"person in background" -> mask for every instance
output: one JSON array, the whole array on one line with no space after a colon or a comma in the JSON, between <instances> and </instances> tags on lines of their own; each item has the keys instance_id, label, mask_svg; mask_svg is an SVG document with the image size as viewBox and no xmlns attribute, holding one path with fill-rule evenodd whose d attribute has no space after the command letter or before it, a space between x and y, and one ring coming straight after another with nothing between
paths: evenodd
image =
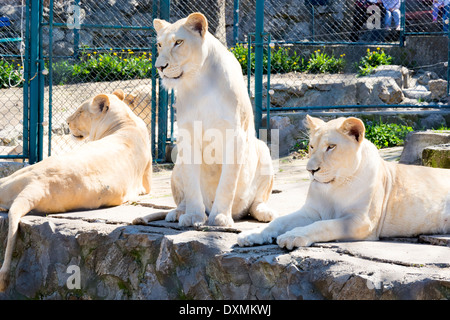
<instances>
[{"instance_id":1,"label":"person in background","mask_svg":"<svg viewBox=\"0 0 450 320\"><path fill-rule=\"evenodd\" d=\"M433 9L432 13L433 19L433 23L436 23L438 19L439 13L439 12L442 8L443 12L442 16L443 22L443 31L448 32L449 18L450 0L434 0L433 3Z\"/></svg>"},{"instance_id":2,"label":"person in background","mask_svg":"<svg viewBox=\"0 0 450 320\"><path fill-rule=\"evenodd\" d=\"M391 28L391 21L393 18L394 22L394 27L393 25L391 29L400 30L400 0L380 0L386 10L385 17L385 25L386 29L390 30Z\"/></svg>"}]
</instances>

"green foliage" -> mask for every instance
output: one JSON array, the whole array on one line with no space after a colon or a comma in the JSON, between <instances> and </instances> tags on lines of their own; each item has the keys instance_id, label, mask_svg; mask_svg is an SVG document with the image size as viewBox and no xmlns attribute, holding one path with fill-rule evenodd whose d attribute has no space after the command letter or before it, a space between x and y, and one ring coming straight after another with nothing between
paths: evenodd
<instances>
[{"instance_id":1,"label":"green foliage","mask_svg":"<svg viewBox=\"0 0 450 320\"><path fill-rule=\"evenodd\" d=\"M337 58L333 56L335 55L330 56L323 52L320 52L320 50L316 50L311 56L307 64L307 71L311 73L338 73L342 72L345 66L344 54Z\"/></svg>"},{"instance_id":2,"label":"green foliage","mask_svg":"<svg viewBox=\"0 0 450 320\"><path fill-rule=\"evenodd\" d=\"M80 55L80 60L73 63L66 61L62 61L54 63L53 68L54 79L52 80L57 84L80 83L88 82L111 81L149 78L151 75L152 62L151 55L144 52L136 54L132 50L117 52L110 51L110 52L99 53L95 51L89 53L84 50Z\"/></svg>"},{"instance_id":3,"label":"green foliage","mask_svg":"<svg viewBox=\"0 0 450 320\"><path fill-rule=\"evenodd\" d=\"M271 50L271 73L284 73L296 71L299 72L305 71L306 67L304 59L295 52L290 55L290 48L280 47L276 50ZM235 47L230 48L230 50L234 55L241 65L242 70L244 75L248 73L248 65L249 59L248 46L245 44L236 44ZM268 61L268 55L266 50L263 55L263 73L267 75ZM253 50L251 50L250 57L251 69L254 70L255 66L255 54ZM253 47L249 48L253 49Z\"/></svg>"},{"instance_id":4,"label":"green foliage","mask_svg":"<svg viewBox=\"0 0 450 320\"><path fill-rule=\"evenodd\" d=\"M293 54L290 54L290 48L280 47L279 46L278 50L274 50L271 54L271 72L284 73L295 71L298 72L302 72L306 71L306 67L307 65L304 58L300 56L294 51ZM267 57L264 62L267 64Z\"/></svg>"},{"instance_id":5,"label":"green foliage","mask_svg":"<svg viewBox=\"0 0 450 320\"><path fill-rule=\"evenodd\" d=\"M377 67L381 65L390 65L392 62L392 57L384 52L385 51L378 47L375 51L371 51L368 47L366 55L362 57L358 63L355 64L358 70L358 75L361 76L369 75Z\"/></svg>"},{"instance_id":6,"label":"green foliage","mask_svg":"<svg viewBox=\"0 0 450 320\"><path fill-rule=\"evenodd\" d=\"M22 68L22 66L14 61L14 60L9 61L2 59L0 61L0 88L9 88L11 83L11 86L22 86L22 82L21 81L22 77L20 69Z\"/></svg>"},{"instance_id":7,"label":"green foliage","mask_svg":"<svg viewBox=\"0 0 450 320\"><path fill-rule=\"evenodd\" d=\"M375 144L378 149L396 146L403 145L404 139L408 133L413 131L413 128L408 126L391 123L390 124L366 122L365 124L366 128L365 138Z\"/></svg>"}]
</instances>

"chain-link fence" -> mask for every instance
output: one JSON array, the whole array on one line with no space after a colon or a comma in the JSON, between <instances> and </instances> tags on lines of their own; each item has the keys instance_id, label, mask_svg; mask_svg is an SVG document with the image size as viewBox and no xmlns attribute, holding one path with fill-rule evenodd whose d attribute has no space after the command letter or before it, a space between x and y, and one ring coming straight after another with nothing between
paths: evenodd
<instances>
[{"instance_id":1,"label":"chain-link fence","mask_svg":"<svg viewBox=\"0 0 450 320\"><path fill-rule=\"evenodd\" d=\"M448 7L444 2L427 0L385 0L377 2L373 0L236 0L195 0L191 1L147 0L3 0L0 9L0 104L0 157L26 158L29 141L37 132L43 136L42 156L64 152L76 146L70 138L66 118L85 100L103 92L110 93L121 88L127 95L126 101L147 124L151 133L154 157L162 161L165 157L165 144L174 140L176 127L176 116L173 108L174 96L160 89L157 73L152 62L156 56L155 35L151 22L156 16L173 22L197 11L204 13L208 20L210 31L236 55L247 78L257 117L262 112L307 110L316 108L332 110L340 108L356 109L401 107L407 109L448 107ZM30 96L33 92L31 86L37 75L42 80L42 107L37 122L39 130L34 131L29 119L33 117ZM39 37L39 70L30 62L33 58L24 45ZM39 12L39 28L35 34L28 30L33 10ZM261 80L261 87L255 91L255 84ZM263 25L258 29L258 17ZM254 81L259 72L262 78Z\"/></svg>"},{"instance_id":2,"label":"chain-link fence","mask_svg":"<svg viewBox=\"0 0 450 320\"><path fill-rule=\"evenodd\" d=\"M24 42L25 33L21 27L22 22L25 18L24 13L21 6L16 3L0 6L0 107L0 155L4 155L8 157L20 157L23 153L23 122L24 118L22 101L23 93L22 87L23 83L23 64L25 47Z\"/></svg>"},{"instance_id":3,"label":"chain-link fence","mask_svg":"<svg viewBox=\"0 0 450 320\"><path fill-rule=\"evenodd\" d=\"M172 139L173 127L170 98L160 87L156 71L153 67L153 59L156 54L154 31L152 25L152 20L157 17L169 17L169 1L125 0L112 1L74 0L9 0L1 6L0 35L2 86L0 97L3 105L0 111L3 115L0 131L5 137L15 136L9 140L1 138L2 144L7 146L0 153L3 158L14 157L23 144L30 148L30 142L22 139L23 132L33 135L23 114L25 109L25 118L31 117L31 113L25 100L42 100L42 110L38 110L36 134L41 135L40 157L62 153L74 148L80 143L70 137L66 120L82 102L100 93L110 93L121 88L126 94L125 102L146 122L152 138L154 158L160 160L165 159L165 144ZM37 41L39 53L35 58L39 69L34 74L21 60L31 61L30 50L32 41ZM43 82L38 90L43 92L36 97L29 97L32 80L38 78ZM35 14L39 23L39 30L30 31L30 21L34 18ZM17 158L27 158L27 152ZM25 65L25 75L20 71Z\"/></svg>"},{"instance_id":4,"label":"chain-link fence","mask_svg":"<svg viewBox=\"0 0 450 320\"><path fill-rule=\"evenodd\" d=\"M241 0L239 4L239 27L237 43L233 50L241 63L245 74L251 72L257 75L257 68L263 68L262 89L251 86L251 93L255 98L257 115L258 108L264 111L336 110L344 108L348 111L399 108L413 110L448 107L448 6L442 1L414 0L391 0L387 1L361 0L308 0L296 1L266 0L262 10L255 9L254 2ZM258 38L258 17L263 16L263 37ZM257 50L259 46L263 52L258 65Z\"/></svg>"}]
</instances>

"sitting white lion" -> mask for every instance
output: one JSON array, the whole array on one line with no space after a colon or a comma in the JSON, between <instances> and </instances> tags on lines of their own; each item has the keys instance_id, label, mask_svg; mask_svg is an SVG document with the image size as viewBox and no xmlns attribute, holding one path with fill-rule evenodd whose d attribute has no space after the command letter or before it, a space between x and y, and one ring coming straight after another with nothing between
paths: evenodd
<instances>
[{"instance_id":1,"label":"sitting white lion","mask_svg":"<svg viewBox=\"0 0 450 320\"><path fill-rule=\"evenodd\" d=\"M178 155L172 176L172 191L177 207L166 216L167 221L178 221L181 226L202 225L206 220L209 212L209 225L231 226L234 219L238 219L249 213L259 221L271 221L276 215L265 205L272 190L274 174L269 150L266 144L255 137L255 132L253 112L240 65L234 56L215 38L209 33L207 20L202 13L194 13L172 24L163 20L155 19L154 26L157 33L158 49L159 55L155 63L165 87L176 89L176 102L178 133L177 145ZM145 223L152 219L150 216L139 219L134 223Z\"/></svg>"},{"instance_id":2,"label":"sitting white lion","mask_svg":"<svg viewBox=\"0 0 450 320\"><path fill-rule=\"evenodd\" d=\"M20 218L32 210L44 213L53 213L79 209L92 209L108 206L116 206L143 193L150 193L152 162L148 131L144 122L134 114L123 101L123 92L119 90L112 94L101 94L83 103L67 121L72 134L77 139L89 138L89 142L77 149L64 155L49 157L40 162L22 169L7 177L0 179L0 207L9 211L9 227L5 257L0 272L0 290L4 291L8 284L10 266Z\"/></svg>"},{"instance_id":3,"label":"sitting white lion","mask_svg":"<svg viewBox=\"0 0 450 320\"><path fill-rule=\"evenodd\" d=\"M347 239L360 240L376 240L380 237L411 236L422 234L445 233L450 231L450 170L399 164L384 161L373 144L364 138L365 128L361 120L354 118L339 118L326 123L319 119L307 116L310 130L310 158L306 166L312 178L305 205L298 211L278 218L263 228L242 233L238 238L238 244L242 246L269 243L276 238L279 246L289 249L296 247L309 246L313 243Z\"/></svg>"}]
</instances>

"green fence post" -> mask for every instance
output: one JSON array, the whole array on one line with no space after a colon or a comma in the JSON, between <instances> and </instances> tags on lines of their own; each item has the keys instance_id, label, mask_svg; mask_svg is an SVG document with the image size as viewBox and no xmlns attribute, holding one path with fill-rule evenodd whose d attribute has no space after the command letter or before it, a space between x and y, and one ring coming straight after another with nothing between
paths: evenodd
<instances>
[{"instance_id":1,"label":"green fence post","mask_svg":"<svg viewBox=\"0 0 450 320\"><path fill-rule=\"evenodd\" d=\"M255 128L257 137L259 137L259 130L261 125L262 117L262 91L263 79L263 48L264 6L264 0L256 0L256 17L255 40Z\"/></svg>"},{"instance_id":2,"label":"green fence post","mask_svg":"<svg viewBox=\"0 0 450 320\"><path fill-rule=\"evenodd\" d=\"M168 119L167 115L168 109L168 94L167 90L163 87L160 78L159 83L159 89L158 112L158 136L157 161L164 161L165 159L166 148L167 138L167 123ZM161 0L160 5L160 18L169 21L170 13L170 0Z\"/></svg>"},{"instance_id":3,"label":"green fence post","mask_svg":"<svg viewBox=\"0 0 450 320\"><path fill-rule=\"evenodd\" d=\"M29 26L30 22L30 0L27 0L25 6L25 53L23 81L23 144L23 160L29 158L30 149L29 142L29 93L29 75L30 71L29 70L30 52L29 48L30 30Z\"/></svg>"},{"instance_id":4,"label":"green fence post","mask_svg":"<svg viewBox=\"0 0 450 320\"><path fill-rule=\"evenodd\" d=\"M41 100L40 97L40 66L39 55L40 51L39 44L40 10L40 0L30 0L30 24L29 53L30 58L29 73L30 77L29 82L30 90L28 107L30 111L29 136L29 163L32 164L39 161L39 144L42 144L41 136L39 134L39 117Z\"/></svg>"},{"instance_id":5,"label":"green fence post","mask_svg":"<svg viewBox=\"0 0 450 320\"><path fill-rule=\"evenodd\" d=\"M38 154L37 160L39 161L43 160L43 153L44 145L43 141L44 137L44 89L45 85L44 78L44 72L45 67L42 42L43 44L43 30L42 26L43 20L43 9L44 5L42 0L39 0L39 9L38 13L39 15L38 22L39 20L38 31L38 45L39 49L38 54L38 72L37 76L38 80L38 136L37 154ZM50 132L48 137L51 137Z\"/></svg>"},{"instance_id":6,"label":"green fence post","mask_svg":"<svg viewBox=\"0 0 450 320\"><path fill-rule=\"evenodd\" d=\"M233 37L234 41L233 46L237 44L239 41L239 0L234 0L233 23Z\"/></svg>"}]
</instances>

